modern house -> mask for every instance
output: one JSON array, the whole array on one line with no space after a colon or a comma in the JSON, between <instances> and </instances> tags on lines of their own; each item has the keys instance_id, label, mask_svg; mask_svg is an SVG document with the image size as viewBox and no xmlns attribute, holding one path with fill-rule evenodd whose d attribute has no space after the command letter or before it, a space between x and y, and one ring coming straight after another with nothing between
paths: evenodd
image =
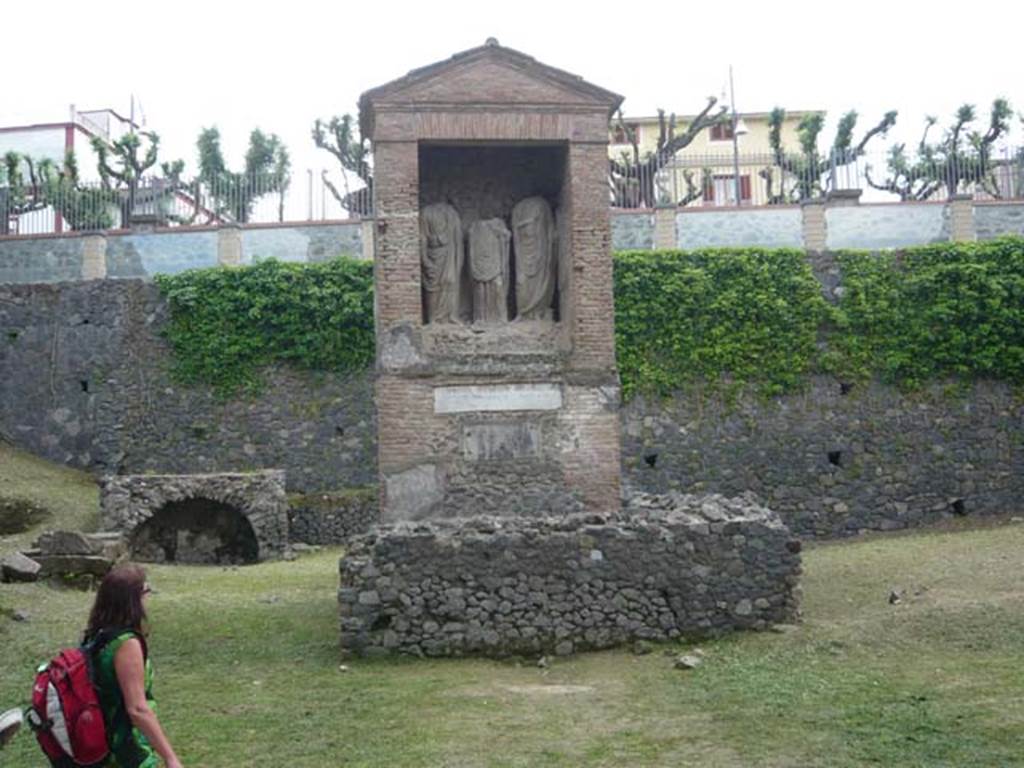
<instances>
[{"instance_id":1,"label":"modern house","mask_svg":"<svg viewBox=\"0 0 1024 768\"><path fill-rule=\"evenodd\" d=\"M105 228L121 228L130 219L128 226L165 225L173 214L198 217L208 223L219 221L219 217L188 190L169 186L165 180L158 178L144 180L136 191L129 206L126 196L119 202L106 201L97 208L87 200L75 204L66 198L67 206L58 214L59 205L44 204L28 212L17 212L6 204L4 178L0 174L0 235L60 233L83 226L80 221L76 226L71 210L87 214L107 208ZM73 151L78 161L78 179L83 188L98 188L102 183L91 141L96 136L110 145L129 132L144 130L137 122L111 109L80 111L72 105L66 122L47 122L15 126L0 126L0 159L10 151L37 162L50 159L58 168L63 167L67 153ZM115 189L113 194L125 195L126 191ZM87 223L84 228L96 225Z\"/></svg>"},{"instance_id":2,"label":"modern house","mask_svg":"<svg viewBox=\"0 0 1024 768\"><path fill-rule=\"evenodd\" d=\"M769 141L769 112L764 112L737 113L737 136L734 146L731 119L700 132L690 144L678 151L670 164L659 172L655 181L660 197L667 201L680 202L693 194L695 184L698 197L688 201L686 205L735 206L738 188L740 205L766 204L771 193L778 193L781 181L779 169L773 167L771 147ZM629 134L634 136L642 159L656 150L660 132L659 117L655 116L623 117L623 125L612 123L611 130L610 157L632 156L633 150ZM781 133L782 145L789 152L799 151L797 128L804 117L826 113L821 110L786 112ZM695 115L676 115L675 135L685 132L687 125L695 119ZM763 172L766 168L772 180L772 190ZM739 171L739 185L735 182L737 166Z\"/></svg>"},{"instance_id":3,"label":"modern house","mask_svg":"<svg viewBox=\"0 0 1024 768\"><path fill-rule=\"evenodd\" d=\"M111 109L79 111L72 104L69 114L69 119L64 122L48 122L15 126L0 126L0 157L12 151L35 160L48 159L59 165L63 163L66 153L71 150L78 156L80 163L80 177L83 182L99 181L90 145L91 138L97 135L110 143L131 130L140 130L140 126Z\"/></svg>"},{"instance_id":4,"label":"modern house","mask_svg":"<svg viewBox=\"0 0 1024 768\"><path fill-rule=\"evenodd\" d=\"M100 178L90 143L93 137L99 137L110 143L132 130L140 130L140 125L110 109L79 111L71 104L67 122L47 122L10 126L0 126L0 158L10 152L14 152L33 161L50 160L58 167L63 167L67 153L72 151L78 160L79 181L86 185L99 184ZM52 232L61 234L67 227L67 221L50 205L16 216L3 205L3 179L0 179L0 214L5 220L0 222L0 233L9 234Z\"/></svg>"}]
</instances>

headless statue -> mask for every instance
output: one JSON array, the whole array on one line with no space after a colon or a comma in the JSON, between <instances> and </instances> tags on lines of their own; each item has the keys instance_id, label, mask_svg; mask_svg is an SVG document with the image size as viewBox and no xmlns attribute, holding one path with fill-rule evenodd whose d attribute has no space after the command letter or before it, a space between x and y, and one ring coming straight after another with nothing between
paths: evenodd
<instances>
[{"instance_id":1,"label":"headless statue","mask_svg":"<svg viewBox=\"0 0 1024 768\"><path fill-rule=\"evenodd\" d=\"M437 203L426 206L420 213L420 244L423 297L426 323L460 323L460 281L464 260L462 227L458 212L448 203Z\"/></svg>"},{"instance_id":2,"label":"headless statue","mask_svg":"<svg viewBox=\"0 0 1024 768\"><path fill-rule=\"evenodd\" d=\"M506 322L508 318L509 260L511 233L500 218L474 221L469 228L469 265L472 282L473 323L493 323Z\"/></svg>"},{"instance_id":3,"label":"headless statue","mask_svg":"<svg viewBox=\"0 0 1024 768\"><path fill-rule=\"evenodd\" d=\"M517 318L524 320L549 320L553 319L552 304L556 285L557 257L555 250L555 231L553 214L547 201L540 197L531 197L516 203L512 213L512 227L516 272L516 298Z\"/></svg>"}]
</instances>

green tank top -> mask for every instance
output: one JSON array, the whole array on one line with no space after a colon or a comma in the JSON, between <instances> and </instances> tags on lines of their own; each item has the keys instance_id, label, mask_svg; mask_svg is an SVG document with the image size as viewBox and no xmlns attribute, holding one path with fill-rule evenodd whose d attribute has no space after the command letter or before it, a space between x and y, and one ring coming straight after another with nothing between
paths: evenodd
<instances>
[{"instance_id":1,"label":"green tank top","mask_svg":"<svg viewBox=\"0 0 1024 768\"><path fill-rule=\"evenodd\" d=\"M157 768L160 764L159 757L143 734L133 726L126 710L124 700L116 674L114 660L117 651L124 642L136 636L132 631L125 631L112 639L101 649L95 661L95 681L100 702L104 714L108 742L111 752L111 759L107 764L108 768ZM156 710L156 705L152 693L152 666L147 654L144 664L144 686L146 699L151 709Z\"/></svg>"}]
</instances>

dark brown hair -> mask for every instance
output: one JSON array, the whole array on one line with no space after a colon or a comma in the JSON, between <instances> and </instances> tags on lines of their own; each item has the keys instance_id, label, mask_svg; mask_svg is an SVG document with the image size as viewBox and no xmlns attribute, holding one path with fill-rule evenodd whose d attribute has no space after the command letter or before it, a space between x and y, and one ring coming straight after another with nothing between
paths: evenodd
<instances>
[{"instance_id":1,"label":"dark brown hair","mask_svg":"<svg viewBox=\"0 0 1024 768\"><path fill-rule=\"evenodd\" d=\"M131 563L113 568L103 579L98 590L89 618L86 636L92 637L101 630L126 628L142 632L146 615L142 600L145 587L146 575L142 567Z\"/></svg>"}]
</instances>

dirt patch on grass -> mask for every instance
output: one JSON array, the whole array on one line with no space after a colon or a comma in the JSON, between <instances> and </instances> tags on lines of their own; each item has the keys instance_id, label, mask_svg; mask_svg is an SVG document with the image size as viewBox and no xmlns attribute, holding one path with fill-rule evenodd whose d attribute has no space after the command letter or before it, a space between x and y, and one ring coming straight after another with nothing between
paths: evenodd
<instances>
[{"instance_id":1,"label":"dirt patch on grass","mask_svg":"<svg viewBox=\"0 0 1024 768\"><path fill-rule=\"evenodd\" d=\"M549 696L568 695L589 694L595 691L594 686L580 685L548 684L528 684L526 685L504 685L499 687L503 690L511 693L532 696Z\"/></svg>"}]
</instances>

